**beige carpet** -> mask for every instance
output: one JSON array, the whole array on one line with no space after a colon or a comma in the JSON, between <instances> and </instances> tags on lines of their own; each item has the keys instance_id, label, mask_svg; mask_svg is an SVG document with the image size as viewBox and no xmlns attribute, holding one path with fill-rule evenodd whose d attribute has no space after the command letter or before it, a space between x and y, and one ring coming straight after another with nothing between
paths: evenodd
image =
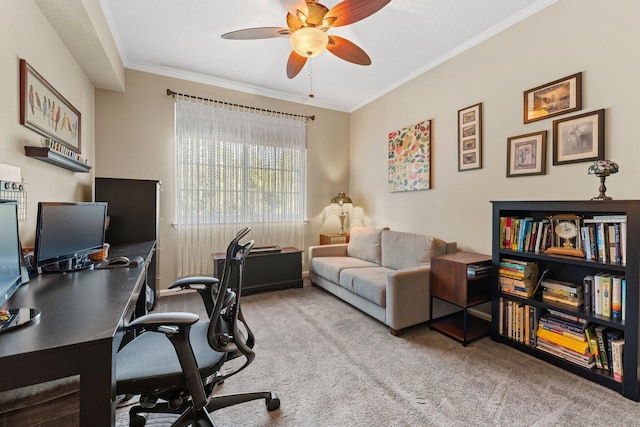
<instances>
[{"instance_id":1,"label":"beige carpet","mask_svg":"<svg viewBox=\"0 0 640 427\"><path fill-rule=\"evenodd\" d=\"M278 394L282 402L280 410L268 413L262 401L251 402L215 412L212 417L218 427L245 426L487 426L527 426L640 425L640 405L614 392L486 338L464 347L451 339L422 325L409 329L399 337L391 336L385 326L321 290L305 283L304 288L262 293L243 298L243 310L256 336L256 360L246 370L227 380L219 392L228 393L257 390L271 390ZM180 296L161 299L158 310L200 310L200 300ZM128 424L127 407L122 407L117 414L117 427ZM156 416L148 421L149 426L167 425L171 419Z\"/></svg>"}]
</instances>

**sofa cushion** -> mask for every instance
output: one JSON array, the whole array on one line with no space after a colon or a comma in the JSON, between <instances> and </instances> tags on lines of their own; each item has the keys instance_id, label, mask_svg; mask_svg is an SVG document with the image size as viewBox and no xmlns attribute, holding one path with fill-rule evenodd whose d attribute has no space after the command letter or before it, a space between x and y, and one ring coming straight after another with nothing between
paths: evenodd
<instances>
[{"instance_id":1,"label":"sofa cushion","mask_svg":"<svg viewBox=\"0 0 640 427\"><path fill-rule=\"evenodd\" d=\"M386 307L386 290L387 276L391 269L383 267L371 267L369 268L356 268L343 270L340 274L340 286L382 307Z\"/></svg>"},{"instance_id":2,"label":"sofa cushion","mask_svg":"<svg viewBox=\"0 0 640 427\"><path fill-rule=\"evenodd\" d=\"M381 237L382 229L378 229L369 227L353 227L351 230L349 243L347 249L347 255L350 257L354 257L381 265Z\"/></svg>"},{"instance_id":3,"label":"sofa cushion","mask_svg":"<svg viewBox=\"0 0 640 427\"><path fill-rule=\"evenodd\" d=\"M442 255L446 253L447 243L440 239L430 236L416 234L412 233L384 230L381 237L381 245L382 251L381 262L382 266L394 269L400 269L420 266L429 264L432 256Z\"/></svg>"},{"instance_id":4,"label":"sofa cushion","mask_svg":"<svg viewBox=\"0 0 640 427\"><path fill-rule=\"evenodd\" d=\"M310 269L316 274L334 283L338 284L340 280L340 272L345 269L350 268L378 267L377 264L362 260L357 258L340 256L336 257L313 257L310 264Z\"/></svg>"}]
</instances>

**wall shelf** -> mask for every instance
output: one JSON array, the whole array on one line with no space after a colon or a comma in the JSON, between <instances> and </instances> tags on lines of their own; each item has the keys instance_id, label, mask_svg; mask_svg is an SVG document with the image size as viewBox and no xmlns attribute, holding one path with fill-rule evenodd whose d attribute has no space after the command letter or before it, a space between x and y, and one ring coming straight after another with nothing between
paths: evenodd
<instances>
[{"instance_id":1,"label":"wall shelf","mask_svg":"<svg viewBox=\"0 0 640 427\"><path fill-rule=\"evenodd\" d=\"M74 172L88 173L91 169L91 167L85 164L63 155L47 147L25 146L25 152L26 156L40 160Z\"/></svg>"}]
</instances>

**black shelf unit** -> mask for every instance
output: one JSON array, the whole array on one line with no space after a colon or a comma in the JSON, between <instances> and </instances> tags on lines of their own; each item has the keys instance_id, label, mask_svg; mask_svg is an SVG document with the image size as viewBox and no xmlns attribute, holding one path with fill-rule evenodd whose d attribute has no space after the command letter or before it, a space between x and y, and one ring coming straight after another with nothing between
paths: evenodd
<instances>
[{"instance_id":1,"label":"black shelf unit","mask_svg":"<svg viewBox=\"0 0 640 427\"><path fill-rule=\"evenodd\" d=\"M639 317L640 295L639 291L640 275L640 254L634 249L640 247L640 200L612 200L610 201L493 201L492 226L492 249L493 279L491 336L493 340L510 346L615 391L632 400L639 401ZM551 308L581 317L595 323L615 328L624 331L625 345L623 356L623 364L624 374L622 383L615 381L611 372L597 368L587 369L545 352L511 339L499 333L500 297L543 308ZM627 254L626 265L593 261L584 258L517 251L500 248L500 218L509 216L516 217L532 217L537 220L561 213L575 214L588 219L596 215L627 215ZM543 302L538 294L532 298L522 298L506 293L500 292L497 274L499 262L504 257L536 262L540 272L549 267L550 272L548 277L581 284L584 276L601 272L624 275L626 279L626 304L625 321L594 314L587 314L583 307L576 308L566 305Z\"/></svg>"},{"instance_id":2,"label":"black shelf unit","mask_svg":"<svg viewBox=\"0 0 640 427\"><path fill-rule=\"evenodd\" d=\"M157 300L159 291L159 255L160 245L159 238L160 216L160 200L161 182L157 180L95 177L95 201L103 201L108 202L108 213L110 222L105 234L105 241L111 244L129 243L151 241L156 241L155 250L148 268L148 273L146 278L148 287L148 310L153 309Z\"/></svg>"},{"instance_id":3,"label":"black shelf unit","mask_svg":"<svg viewBox=\"0 0 640 427\"><path fill-rule=\"evenodd\" d=\"M49 148L32 146L24 146L26 156L75 172L88 173L91 169L91 167L72 158L68 157Z\"/></svg>"}]
</instances>

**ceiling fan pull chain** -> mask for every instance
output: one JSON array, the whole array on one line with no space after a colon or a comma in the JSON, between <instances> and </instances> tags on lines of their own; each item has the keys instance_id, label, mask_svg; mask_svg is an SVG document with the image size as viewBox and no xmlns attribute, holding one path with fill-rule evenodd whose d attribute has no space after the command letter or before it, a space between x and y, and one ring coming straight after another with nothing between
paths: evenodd
<instances>
[{"instance_id":1,"label":"ceiling fan pull chain","mask_svg":"<svg viewBox=\"0 0 640 427\"><path fill-rule=\"evenodd\" d=\"M313 89L313 79L312 62L312 58L309 58L308 63L308 70L309 68L308 74L310 81L310 92L308 96L310 98L314 98Z\"/></svg>"}]
</instances>

